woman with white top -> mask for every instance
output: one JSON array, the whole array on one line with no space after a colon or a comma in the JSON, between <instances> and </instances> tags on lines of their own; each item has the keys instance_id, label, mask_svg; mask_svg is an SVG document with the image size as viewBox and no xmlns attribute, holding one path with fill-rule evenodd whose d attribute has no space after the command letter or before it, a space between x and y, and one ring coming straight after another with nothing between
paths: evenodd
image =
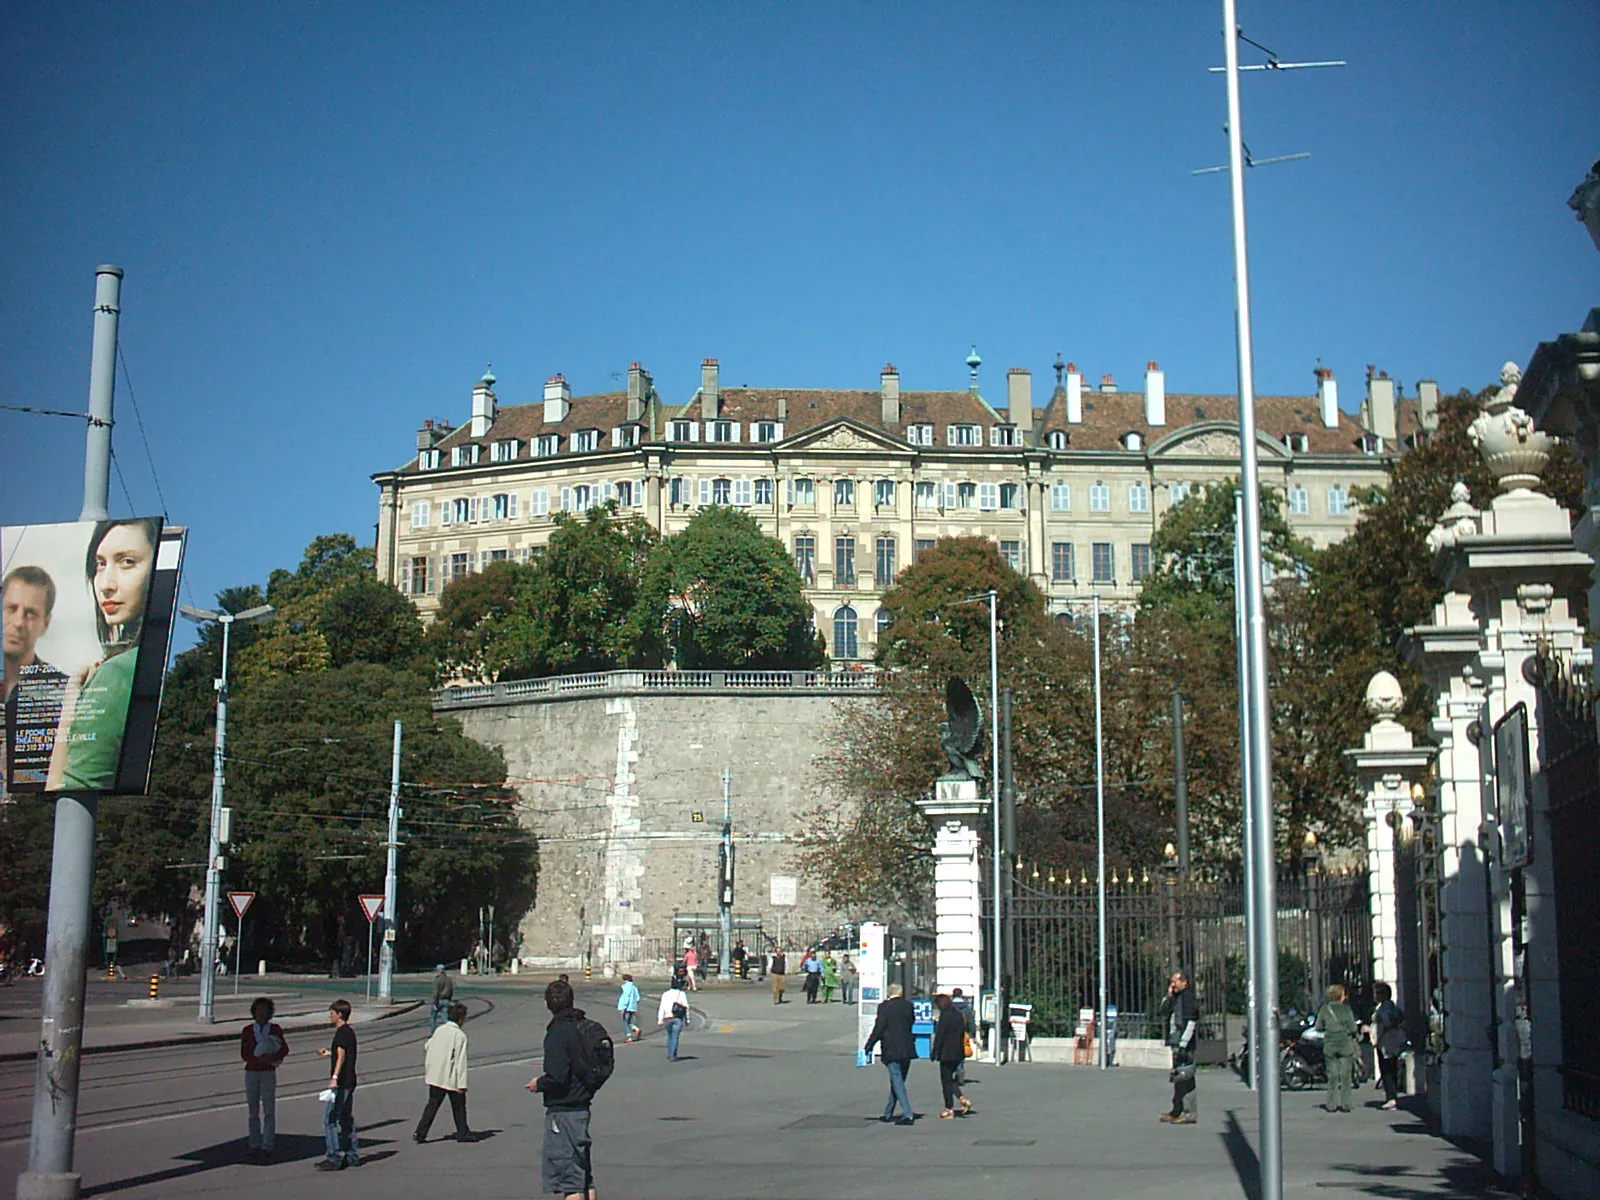
<instances>
[{"instance_id":1,"label":"woman with white top","mask_svg":"<svg viewBox=\"0 0 1600 1200\"><path fill-rule=\"evenodd\" d=\"M674 975L670 986L662 995L658 1012L658 1024L666 1028L667 1042L667 1056L669 1061L677 1061L679 1040L688 1012L687 995L682 986L682 976Z\"/></svg>"}]
</instances>

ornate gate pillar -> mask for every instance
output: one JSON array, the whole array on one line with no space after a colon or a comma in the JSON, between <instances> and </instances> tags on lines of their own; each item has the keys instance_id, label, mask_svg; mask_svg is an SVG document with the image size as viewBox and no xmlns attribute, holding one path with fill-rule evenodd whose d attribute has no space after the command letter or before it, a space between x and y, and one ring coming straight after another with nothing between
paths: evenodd
<instances>
[{"instance_id":1,"label":"ornate gate pillar","mask_svg":"<svg viewBox=\"0 0 1600 1200\"><path fill-rule=\"evenodd\" d=\"M979 821L988 813L990 800L980 794L976 779L938 779L934 795L918 799L918 807L934 826L936 967L935 991L947 993L958 986L976 1005L982 978L982 880L979 859Z\"/></svg>"}]
</instances>

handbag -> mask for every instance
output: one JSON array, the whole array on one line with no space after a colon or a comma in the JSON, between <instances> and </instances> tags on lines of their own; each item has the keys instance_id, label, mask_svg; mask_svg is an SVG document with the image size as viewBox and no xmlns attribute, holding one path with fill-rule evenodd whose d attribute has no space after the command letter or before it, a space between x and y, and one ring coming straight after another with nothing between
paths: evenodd
<instances>
[{"instance_id":1,"label":"handbag","mask_svg":"<svg viewBox=\"0 0 1600 1200\"><path fill-rule=\"evenodd\" d=\"M688 1010L685 1005L675 1002L672 1006L671 1010L673 1018L678 1019L686 1019Z\"/></svg>"},{"instance_id":2,"label":"handbag","mask_svg":"<svg viewBox=\"0 0 1600 1200\"><path fill-rule=\"evenodd\" d=\"M975 1056L975 1049L971 1035L964 1031L962 1037L962 1050L964 1058L970 1058Z\"/></svg>"}]
</instances>

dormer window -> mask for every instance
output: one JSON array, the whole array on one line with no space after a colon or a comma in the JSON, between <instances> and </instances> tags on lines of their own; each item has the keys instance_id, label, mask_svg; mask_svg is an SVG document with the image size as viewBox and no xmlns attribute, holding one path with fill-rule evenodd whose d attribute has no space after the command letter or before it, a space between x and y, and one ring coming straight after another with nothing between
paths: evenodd
<instances>
[{"instance_id":1,"label":"dormer window","mask_svg":"<svg viewBox=\"0 0 1600 1200\"><path fill-rule=\"evenodd\" d=\"M440 450L434 449L419 451L418 457L418 468L425 471L439 469L441 462Z\"/></svg>"},{"instance_id":2,"label":"dormer window","mask_svg":"<svg viewBox=\"0 0 1600 1200\"><path fill-rule=\"evenodd\" d=\"M1052 430L1047 435L1046 441L1049 449L1054 450L1064 450L1068 447L1069 435L1063 430Z\"/></svg>"},{"instance_id":3,"label":"dormer window","mask_svg":"<svg viewBox=\"0 0 1600 1200\"><path fill-rule=\"evenodd\" d=\"M518 439L503 439L493 443L491 451L491 462L509 462L515 460L521 447Z\"/></svg>"},{"instance_id":4,"label":"dormer window","mask_svg":"<svg viewBox=\"0 0 1600 1200\"><path fill-rule=\"evenodd\" d=\"M613 446L619 448L630 448L640 446L641 438L641 427L637 425L626 425L612 429Z\"/></svg>"},{"instance_id":5,"label":"dormer window","mask_svg":"<svg viewBox=\"0 0 1600 1200\"><path fill-rule=\"evenodd\" d=\"M560 450L560 436L555 434L539 435L534 444L534 452L536 457L547 457L557 455Z\"/></svg>"},{"instance_id":6,"label":"dormer window","mask_svg":"<svg viewBox=\"0 0 1600 1200\"><path fill-rule=\"evenodd\" d=\"M1284 435L1284 443L1291 452L1298 453L1306 453L1309 448L1309 440L1306 434L1302 432L1292 432Z\"/></svg>"},{"instance_id":7,"label":"dormer window","mask_svg":"<svg viewBox=\"0 0 1600 1200\"><path fill-rule=\"evenodd\" d=\"M675 420L669 423L669 440L675 442L693 442L698 440L698 432L697 423L689 420Z\"/></svg>"},{"instance_id":8,"label":"dormer window","mask_svg":"<svg viewBox=\"0 0 1600 1200\"><path fill-rule=\"evenodd\" d=\"M1019 431L1015 425L996 425L991 428L991 445L996 447L1003 446L1012 446L1020 444Z\"/></svg>"},{"instance_id":9,"label":"dormer window","mask_svg":"<svg viewBox=\"0 0 1600 1200\"><path fill-rule=\"evenodd\" d=\"M1121 436L1120 443L1124 449L1130 451L1142 451L1144 443L1142 434L1136 431L1129 431Z\"/></svg>"},{"instance_id":10,"label":"dormer window","mask_svg":"<svg viewBox=\"0 0 1600 1200\"><path fill-rule=\"evenodd\" d=\"M1382 439L1376 435L1370 434L1364 434L1360 441L1361 452L1368 455L1376 455L1382 452Z\"/></svg>"},{"instance_id":11,"label":"dormer window","mask_svg":"<svg viewBox=\"0 0 1600 1200\"><path fill-rule=\"evenodd\" d=\"M933 424L923 423L919 423L906 426L906 433L907 441L914 445L932 446L934 429Z\"/></svg>"},{"instance_id":12,"label":"dormer window","mask_svg":"<svg viewBox=\"0 0 1600 1200\"><path fill-rule=\"evenodd\" d=\"M776 422L767 421L754 423L754 441L760 444L769 444L782 440L783 434L783 426Z\"/></svg>"},{"instance_id":13,"label":"dormer window","mask_svg":"<svg viewBox=\"0 0 1600 1200\"><path fill-rule=\"evenodd\" d=\"M709 428L709 440L715 443L736 443L739 439L739 428L738 423L724 420L718 420L710 423Z\"/></svg>"},{"instance_id":14,"label":"dormer window","mask_svg":"<svg viewBox=\"0 0 1600 1200\"><path fill-rule=\"evenodd\" d=\"M982 446L981 428L974 424L953 424L948 427L947 436L947 445L952 446Z\"/></svg>"},{"instance_id":15,"label":"dormer window","mask_svg":"<svg viewBox=\"0 0 1600 1200\"><path fill-rule=\"evenodd\" d=\"M592 429L578 430L573 434L572 445L573 452L578 453L590 452L598 449L600 434L598 430Z\"/></svg>"},{"instance_id":16,"label":"dormer window","mask_svg":"<svg viewBox=\"0 0 1600 1200\"><path fill-rule=\"evenodd\" d=\"M467 443L453 448L452 455L452 466L476 465L480 460L481 446L475 443Z\"/></svg>"}]
</instances>

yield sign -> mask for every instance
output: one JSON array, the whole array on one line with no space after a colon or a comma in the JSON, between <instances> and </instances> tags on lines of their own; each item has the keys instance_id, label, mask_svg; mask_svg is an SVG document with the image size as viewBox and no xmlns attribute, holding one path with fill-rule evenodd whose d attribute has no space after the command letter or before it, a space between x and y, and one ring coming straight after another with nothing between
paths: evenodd
<instances>
[{"instance_id":1,"label":"yield sign","mask_svg":"<svg viewBox=\"0 0 1600 1200\"><path fill-rule=\"evenodd\" d=\"M376 895L362 894L359 898L361 906L367 917L369 923L375 921L384 904L384 897L381 893Z\"/></svg>"},{"instance_id":2,"label":"yield sign","mask_svg":"<svg viewBox=\"0 0 1600 1200\"><path fill-rule=\"evenodd\" d=\"M242 919L257 893L250 891L231 891L227 893L229 901L238 919Z\"/></svg>"}]
</instances>

